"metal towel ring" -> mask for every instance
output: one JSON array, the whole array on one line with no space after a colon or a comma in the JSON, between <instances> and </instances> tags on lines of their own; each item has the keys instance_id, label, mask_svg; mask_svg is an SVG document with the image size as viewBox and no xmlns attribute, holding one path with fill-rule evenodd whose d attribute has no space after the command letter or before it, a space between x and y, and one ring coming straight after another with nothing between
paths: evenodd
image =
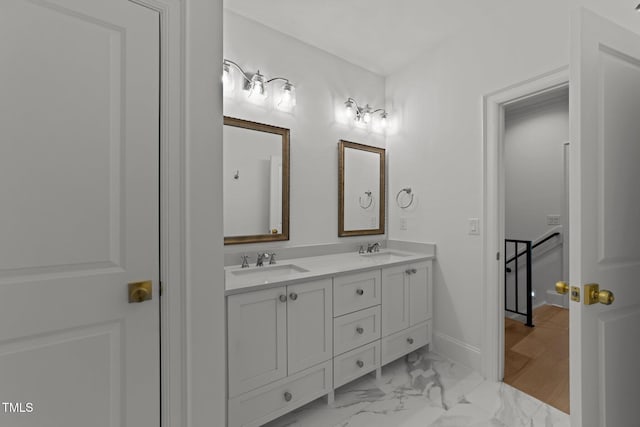
<instances>
[{"instance_id":1,"label":"metal towel ring","mask_svg":"<svg viewBox=\"0 0 640 427\"><path fill-rule=\"evenodd\" d=\"M359 204L362 209L367 209L372 206L373 201L372 192L370 191L366 191L363 193L367 196L368 200L368 204L363 204L363 201L362 196L359 196Z\"/></svg>"},{"instance_id":2,"label":"metal towel ring","mask_svg":"<svg viewBox=\"0 0 640 427\"><path fill-rule=\"evenodd\" d=\"M396 202L398 206L402 209L405 209L411 206L413 202L414 198L414 194L412 193L412 189L409 187L407 187L402 189L397 193L396 198ZM410 199L408 204L402 205L400 201L400 196L403 192L410 196Z\"/></svg>"}]
</instances>

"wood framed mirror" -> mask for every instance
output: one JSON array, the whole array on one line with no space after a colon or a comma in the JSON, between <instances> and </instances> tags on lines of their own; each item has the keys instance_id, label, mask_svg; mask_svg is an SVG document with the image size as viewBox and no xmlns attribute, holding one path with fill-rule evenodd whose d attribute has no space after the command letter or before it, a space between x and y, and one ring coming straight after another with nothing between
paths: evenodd
<instances>
[{"instance_id":1,"label":"wood framed mirror","mask_svg":"<svg viewBox=\"0 0 640 427\"><path fill-rule=\"evenodd\" d=\"M342 237L351 236L385 234L385 163L386 157L384 148L379 148L357 143L341 140L339 144L339 199L338 236Z\"/></svg>"},{"instance_id":2,"label":"wood framed mirror","mask_svg":"<svg viewBox=\"0 0 640 427\"><path fill-rule=\"evenodd\" d=\"M289 240L289 143L290 133L289 129L225 116L223 134L224 236L224 245L234 244L267 242Z\"/></svg>"}]
</instances>

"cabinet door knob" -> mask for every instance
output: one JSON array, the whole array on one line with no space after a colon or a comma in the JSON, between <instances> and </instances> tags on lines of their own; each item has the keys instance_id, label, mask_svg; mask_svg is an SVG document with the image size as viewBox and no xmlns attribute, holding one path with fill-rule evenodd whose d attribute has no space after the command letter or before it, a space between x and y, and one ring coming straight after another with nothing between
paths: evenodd
<instances>
[{"instance_id":1,"label":"cabinet door knob","mask_svg":"<svg viewBox=\"0 0 640 427\"><path fill-rule=\"evenodd\" d=\"M292 394L289 392L285 392L284 395L284 400L288 402L292 400Z\"/></svg>"},{"instance_id":2,"label":"cabinet door knob","mask_svg":"<svg viewBox=\"0 0 640 427\"><path fill-rule=\"evenodd\" d=\"M417 273L417 269L413 268L411 270L412 275L413 274Z\"/></svg>"},{"instance_id":3,"label":"cabinet door knob","mask_svg":"<svg viewBox=\"0 0 640 427\"><path fill-rule=\"evenodd\" d=\"M297 300L298 296L295 292L293 292L289 294L289 298L294 301Z\"/></svg>"},{"instance_id":4,"label":"cabinet door knob","mask_svg":"<svg viewBox=\"0 0 640 427\"><path fill-rule=\"evenodd\" d=\"M361 360L357 360L356 364L357 364L358 367L362 368L364 366L364 362Z\"/></svg>"},{"instance_id":5,"label":"cabinet door knob","mask_svg":"<svg viewBox=\"0 0 640 427\"><path fill-rule=\"evenodd\" d=\"M356 332L359 334L363 334L364 330L362 327L358 326L356 329Z\"/></svg>"},{"instance_id":6,"label":"cabinet door knob","mask_svg":"<svg viewBox=\"0 0 640 427\"><path fill-rule=\"evenodd\" d=\"M363 296L362 295L364 294L364 290L362 289L357 289L356 291L357 295Z\"/></svg>"},{"instance_id":7,"label":"cabinet door knob","mask_svg":"<svg viewBox=\"0 0 640 427\"><path fill-rule=\"evenodd\" d=\"M408 275L412 274L412 270L410 269L408 269L404 272Z\"/></svg>"},{"instance_id":8,"label":"cabinet door knob","mask_svg":"<svg viewBox=\"0 0 640 427\"><path fill-rule=\"evenodd\" d=\"M414 343L414 339L410 337L406 339L408 340L407 341L410 345Z\"/></svg>"},{"instance_id":9,"label":"cabinet door knob","mask_svg":"<svg viewBox=\"0 0 640 427\"><path fill-rule=\"evenodd\" d=\"M285 294L281 294L279 297L280 302L286 302L287 300L287 296Z\"/></svg>"}]
</instances>

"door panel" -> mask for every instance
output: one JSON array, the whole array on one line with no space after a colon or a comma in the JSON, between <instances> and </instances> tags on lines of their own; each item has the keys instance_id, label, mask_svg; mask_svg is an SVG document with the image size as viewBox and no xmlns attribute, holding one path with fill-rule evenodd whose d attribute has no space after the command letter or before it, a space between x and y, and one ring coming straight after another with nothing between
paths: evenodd
<instances>
[{"instance_id":1,"label":"door panel","mask_svg":"<svg viewBox=\"0 0 640 427\"><path fill-rule=\"evenodd\" d=\"M410 314L410 327L431 318L431 302L429 299L431 284L431 262L424 262L411 265L411 268L417 271L409 276Z\"/></svg>"},{"instance_id":2,"label":"door panel","mask_svg":"<svg viewBox=\"0 0 640 427\"><path fill-rule=\"evenodd\" d=\"M286 298L280 299L286 295L286 287L277 288L229 296L227 300L228 326L228 347L229 397L233 397L245 392L285 377L287 373L287 303Z\"/></svg>"},{"instance_id":3,"label":"door panel","mask_svg":"<svg viewBox=\"0 0 640 427\"><path fill-rule=\"evenodd\" d=\"M333 355L332 302L332 278L289 286L287 290L289 297L287 305L287 320L288 376L317 364L330 359ZM297 296L293 300L292 295Z\"/></svg>"},{"instance_id":4,"label":"door panel","mask_svg":"<svg viewBox=\"0 0 640 427\"><path fill-rule=\"evenodd\" d=\"M0 54L4 60L0 69L0 196L3 218L0 224L0 393L4 401L33 404L32 414L0 412L0 425L29 426L109 426L120 425L159 426L159 272L158 197L159 29L157 13L125 0L67 0L47 1L3 0L0 4ZM153 280L153 299L140 304L128 304L127 282Z\"/></svg>"},{"instance_id":5,"label":"door panel","mask_svg":"<svg viewBox=\"0 0 640 427\"><path fill-rule=\"evenodd\" d=\"M582 301L570 303L571 329L571 402L572 424L584 427L607 426L612 427L637 425L637 411L629 396L636 396L640 375L637 362L640 353L640 331L637 327L640 296L637 280L640 275L640 225L637 220L640 216L640 200L637 189L640 173L637 163L640 158L640 115L640 37L590 12L581 10L572 23L571 104L571 135L572 147L570 180L571 242L570 279L573 285L583 288ZM612 305L584 305L584 284L598 283L602 289L612 290L616 298Z\"/></svg>"},{"instance_id":6,"label":"door panel","mask_svg":"<svg viewBox=\"0 0 640 427\"><path fill-rule=\"evenodd\" d=\"M382 317L381 316L382 326L381 330L383 337L409 327L409 280L406 270L410 267L406 266L391 267L382 269L382 291L381 295Z\"/></svg>"}]
</instances>

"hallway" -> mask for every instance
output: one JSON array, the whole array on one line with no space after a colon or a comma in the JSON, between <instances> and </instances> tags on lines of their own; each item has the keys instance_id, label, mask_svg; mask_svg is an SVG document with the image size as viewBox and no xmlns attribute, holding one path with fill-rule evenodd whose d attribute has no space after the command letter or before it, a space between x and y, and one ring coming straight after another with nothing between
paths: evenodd
<instances>
[{"instance_id":1,"label":"hallway","mask_svg":"<svg viewBox=\"0 0 640 427\"><path fill-rule=\"evenodd\" d=\"M504 382L564 412L569 414L569 310L551 305L543 305L534 310L534 328L526 327L523 323L509 318L505 318L505 369Z\"/></svg>"}]
</instances>

